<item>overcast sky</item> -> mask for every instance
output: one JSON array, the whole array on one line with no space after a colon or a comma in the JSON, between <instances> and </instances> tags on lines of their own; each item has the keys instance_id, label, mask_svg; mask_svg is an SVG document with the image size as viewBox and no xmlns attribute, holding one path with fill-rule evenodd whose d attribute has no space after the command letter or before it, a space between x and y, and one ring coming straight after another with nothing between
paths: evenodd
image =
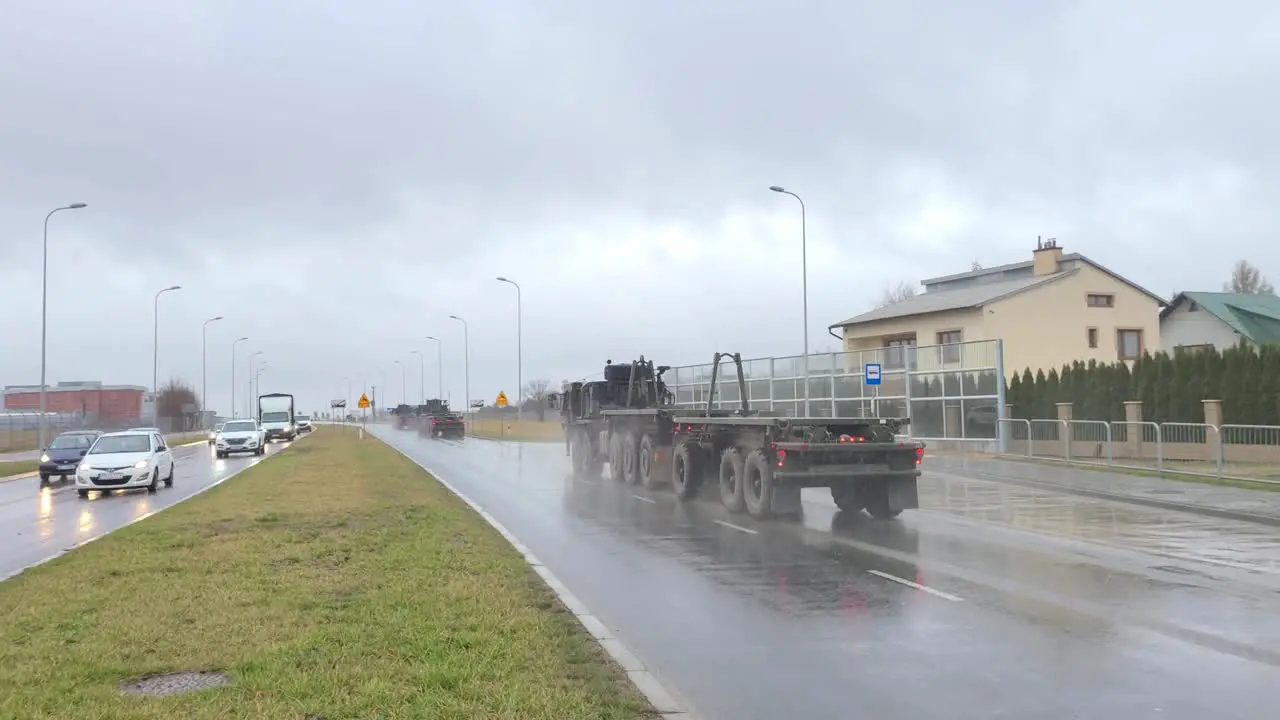
<instances>
[{"instance_id":1,"label":"overcast sky","mask_svg":"<svg viewBox=\"0 0 1280 720\"><path fill-rule=\"evenodd\" d=\"M417 350L426 353L426 393L436 395L436 348L424 335L443 338L445 393L459 406L464 393L463 328L450 313L470 322L470 396L479 399L516 391L516 294L500 274L523 285L524 377L559 380L596 373L603 361L643 354L670 365L705 362L717 348L754 356L798 354L802 342L799 204L766 188L779 183L803 195L808 207L810 338L814 352L838 346L825 327L868 308L889 284L1029 258L1037 235L1049 236L1164 296L1176 290L1219 290L1234 260L1246 256L1280 281L1275 110L1280 5L1273 2L881 2L794 0L477 0L472 2L220 0L6 0L0 6L0 338L0 384L36 383L39 371L41 227L47 210L74 201L89 208L56 214L50 224L49 379L151 385L153 293L175 283L184 288L160 298L159 374L200 385L202 320L226 316L208 327L208 403L223 413L229 408L231 341L242 335L236 379L245 380L247 352L263 351L262 391L294 392L308 410L376 383L398 402L404 362L410 399L420 393Z\"/></svg>"}]
</instances>

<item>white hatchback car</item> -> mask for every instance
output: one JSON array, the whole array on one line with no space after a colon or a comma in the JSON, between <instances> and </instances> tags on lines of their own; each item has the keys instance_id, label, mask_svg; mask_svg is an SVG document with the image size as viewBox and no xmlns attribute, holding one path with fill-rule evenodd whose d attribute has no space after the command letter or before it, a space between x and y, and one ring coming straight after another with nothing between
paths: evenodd
<instances>
[{"instance_id":1,"label":"white hatchback car","mask_svg":"<svg viewBox=\"0 0 1280 720\"><path fill-rule=\"evenodd\" d=\"M104 434L98 438L77 467L75 481L78 495L85 498L91 490L133 489L145 487L150 492L156 492L161 481L167 487L173 487L175 467L172 453L158 432L126 431Z\"/></svg>"},{"instance_id":2,"label":"white hatchback car","mask_svg":"<svg viewBox=\"0 0 1280 720\"><path fill-rule=\"evenodd\" d=\"M218 458L228 457L231 453L242 452L251 452L255 455L261 455L265 453L265 436L263 431L255 420L235 420L225 422L215 440L215 451Z\"/></svg>"}]
</instances>

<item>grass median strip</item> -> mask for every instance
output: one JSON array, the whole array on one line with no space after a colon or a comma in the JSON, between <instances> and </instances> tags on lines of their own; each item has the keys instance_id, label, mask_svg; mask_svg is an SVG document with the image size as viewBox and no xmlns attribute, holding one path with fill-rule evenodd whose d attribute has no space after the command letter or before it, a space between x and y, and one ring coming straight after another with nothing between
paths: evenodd
<instances>
[{"instance_id":1,"label":"grass median strip","mask_svg":"<svg viewBox=\"0 0 1280 720\"><path fill-rule=\"evenodd\" d=\"M322 429L285 452L198 497L0 584L0 688L0 717L98 718L329 718L371 717L640 718L658 716L517 553L488 524L415 465L376 439ZM123 694L120 685L165 672L224 671L230 685L154 699Z\"/></svg>"},{"instance_id":2,"label":"grass median strip","mask_svg":"<svg viewBox=\"0 0 1280 720\"><path fill-rule=\"evenodd\" d=\"M559 421L517 420L502 421L495 419L479 419L468 423L468 435L490 439L524 442L533 442L564 443L563 428Z\"/></svg>"},{"instance_id":3,"label":"grass median strip","mask_svg":"<svg viewBox=\"0 0 1280 720\"><path fill-rule=\"evenodd\" d=\"M18 461L0 462L0 478L9 477L15 475L33 472L37 469L37 462L33 460L28 460L24 461Z\"/></svg>"}]
</instances>

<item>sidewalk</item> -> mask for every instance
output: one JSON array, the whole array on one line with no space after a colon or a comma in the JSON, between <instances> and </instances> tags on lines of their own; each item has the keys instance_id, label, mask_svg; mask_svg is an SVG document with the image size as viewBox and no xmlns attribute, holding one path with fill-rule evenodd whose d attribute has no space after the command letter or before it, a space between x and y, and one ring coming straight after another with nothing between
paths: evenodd
<instances>
[{"instance_id":1,"label":"sidewalk","mask_svg":"<svg viewBox=\"0 0 1280 720\"><path fill-rule=\"evenodd\" d=\"M956 475L979 480L1005 483L1058 491L1072 494L1220 517L1280 526L1280 491L1275 492L1191 482L1068 465L936 454L926 456L923 466L926 476L931 472Z\"/></svg>"}]
</instances>

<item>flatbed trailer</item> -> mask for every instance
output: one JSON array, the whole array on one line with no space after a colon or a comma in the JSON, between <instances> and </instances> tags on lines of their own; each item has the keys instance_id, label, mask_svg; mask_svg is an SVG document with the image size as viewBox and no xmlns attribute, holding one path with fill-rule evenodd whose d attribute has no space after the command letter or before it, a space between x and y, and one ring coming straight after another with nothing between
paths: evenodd
<instances>
[{"instance_id":1,"label":"flatbed trailer","mask_svg":"<svg viewBox=\"0 0 1280 720\"><path fill-rule=\"evenodd\" d=\"M642 359L633 365L626 392L627 404L637 397L659 401L644 407L617 407L622 388L594 387L611 383L607 367L605 383L573 383L553 400L562 410L568 451L575 475L598 476L607 464L613 481L654 489L669 485L680 500L694 499L704 482L716 485L721 502L732 512L746 512L759 519L800 514L800 491L806 487L828 487L836 504L845 511L867 510L874 518L887 519L919 506L917 484L924 450L923 443L895 439L899 430L910 422L908 418L788 417L765 414L749 409L740 355L716 352L706 409L701 411L660 401L667 397L660 375ZM714 391L722 357L734 360L743 406L737 410L714 409ZM649 383L649 391L636 393L638 369L641 390ZM612 407L595 402L602 397L614 401ZM611 382L621 384L617 372Z\"/></svg>"}]
</instances>

